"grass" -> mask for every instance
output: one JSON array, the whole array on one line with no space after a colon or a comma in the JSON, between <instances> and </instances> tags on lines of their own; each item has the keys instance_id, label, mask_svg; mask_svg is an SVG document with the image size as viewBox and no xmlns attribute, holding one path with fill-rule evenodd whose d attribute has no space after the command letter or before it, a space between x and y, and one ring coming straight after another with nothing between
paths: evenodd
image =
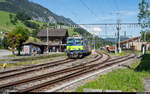
<instances>
[{"instance_id":1,"label":"grass","mask_svg":"<svg viewBox=\"0 0 150 94\"><path fill-rule=\"evenodd\" d=\"M8 25L12 25L10 21L9 14L9 12L1 11L0 12L0 25L5 25L3 24ZM1 0L1 1L2 1L3 0Z\"/></svg>"},{"instance_id":2,"label":"grass","mask_svg":"<svg viewBox=\"0 0 150 94\"><path fill-rule=\"evenodd\" d=\"M100 52L112 55L119 56L123 56L127 55L128 52L127 51L123 51L120 53L114 54L116 53L109 52L111 53L101 50Z\"/></svg>"},{"instance_id":3,"label":"grass","mask_svg":"<svg viewBox=\"0 0 150 94\"><path fill-rule=\"evenodd\" d=\"M65 56L65 54L54 54L46 56L30 57L28 58L15 59L12 61L20 61L16 63L9 63L7 64L7 68L12 67L26 66L34 64L38 64L46 62L53 60L54 57L63 56ZM0 70L2 67L2 63L0 66ZM3 60L4 63L8 61L4 60ZM2 61L2 60L1 59L1 61Z\"/></svg>"},{"instance_id":4,"label":"grass","mask_svg":"<svg viewBox=\"0 0 150 94\"><path fill-rule=\"evenodd\" d=\"M11 31L15 28L19 26L23 27L29 30L30 31L32 31L32 29L27 27L20 21L17 21L19 22L15 25L13 25L10 21L9 13L10 14L9 12L1 11L0 12L0 31L5 32ZM16 14L10 13L14 15Z\"/></svg>"},{"instance_id":5,"label":"grass","mask_svg":"<svg viewBox=\"0 0 150 94\"><path fill-rule=\"evenodd\" d=\"M13 59L12 61L27 61L38 60L50 58L55 57L61 56L65 56L67 54L61 53L63 54L55 54L43 56L30 57L26 58Z\"/></svg>"},{"instance_id":6,"label":"grass","mask_svg":"<svg viewBox=\"0 0 150 94\"><path fill-rule=\"evenodd\" d=\"M80 87L78 87L76 91L78 92L82 92L84 88L96 89L111 90L120 90L126 92L142 92L144 91L144 87L142 81L143 78L146 77L150 77L150 64L149 60L150 56L150 52L148 52L147 55L143 56L143 59L140 61L138 61L134 63L130 66L132 68L128 69L118 69L111 72L107 74L101 76L96 80L91 81L87 83Z\"/></svg>"},{"instance_id":7,"label":"grass","mask_svg":"<svg viewBox=\"0 0 150 94\"><path fill-rule=\"evenodd\" d=\"M26 66L34 64L40 64L42 62L47 62L53 60L53 58L47 58L49 59L36 60L29 61L23 62L14 63L10 63L6 66L9 67L13 67Z\"/></svg>"},{"instance_id":8,"label":"grass","mask_svg":"<svg viewBox=\"0 0 150 94\"><path fill-rule=\"evenodd\" d=\"M42 63L47 62L53 60L53 58L47 58L49 59L36 60L28 61L24 62L12 63L7 64L7 68L14 67L26 66L36 64L40 64L42 61ZM3 68L1 67L0 67L1 70ZM2 64L1 65L2 67Z\"/></svg>"},{"instance_id":9,"label":"grass","mask_svg":"<svg viewBox=\"0 0 150 94\"><path fill-rule=\"evenodd\" d=\"M117 54L113 53L109 53L112 55L119 56L123 56L127 55L128 52L127 51L123 51L120 53L115 53Z\"/></svg>"}]
</instances>

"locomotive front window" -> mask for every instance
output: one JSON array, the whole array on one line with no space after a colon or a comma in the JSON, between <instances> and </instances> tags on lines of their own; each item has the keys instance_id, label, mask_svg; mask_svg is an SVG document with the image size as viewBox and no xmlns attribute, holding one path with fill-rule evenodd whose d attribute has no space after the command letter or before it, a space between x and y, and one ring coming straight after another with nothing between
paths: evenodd
<instances>
[{"instance_id":1,"label":"locomotive front window","mask_svg":"<svg viewBox=\"0 0 150 94\"><path fill-rule=\"evenodd\" d=\"M68 39L67 44L73 44L74 40L72 39Z\"/></svg>"},{"instance_id":2,"label":"locomotive front window","mask_svg":"<svg viewBox=\"0 0 150 94\"><path fill-rule=\"evenodd\" d=\"M82 43L81 39L76 39L76 44L82 44Z\"/></svg>"}]
</instances>

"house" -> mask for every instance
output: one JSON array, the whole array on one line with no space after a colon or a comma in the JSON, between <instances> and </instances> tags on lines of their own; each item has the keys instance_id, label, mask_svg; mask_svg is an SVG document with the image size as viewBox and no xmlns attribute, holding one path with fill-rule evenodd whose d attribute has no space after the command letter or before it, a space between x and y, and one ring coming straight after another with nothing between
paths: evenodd
<instances>
[{"instance_id":1,"label":"house","mask_svg":"<svg viewBox=\"0 0 150 94\"><path fill-rule=\"evenodd\" d=\"M39 49L40 47L40 53L43 54L45 52L64 52L66 48L67 38L68 36L69 38L68 30L66 29L47 29L49 30L45 29L43 29L39 31L37 35L41 41L40 43L33 42L25 43L24 46L29 46L31 52L33 52L33 49Z\"/></svg>"},{"instance_id":2,"label":"house","mask_svg":"<svg viewBox=\"0 0 150 94\"><path fill-rule=\"evenodd\" d=\"M48 46L48 50L50 52L64 52L66 47L67 39L68 36L69 38L68 30L66 29L50 29L49 28L48 33L46 29L40 30L37 35L42 42L42 43L46 44L44 46L44 51L46 51L47 49ZM47 40L48 38L48 42Z\"/></svg>"}]
</instances>

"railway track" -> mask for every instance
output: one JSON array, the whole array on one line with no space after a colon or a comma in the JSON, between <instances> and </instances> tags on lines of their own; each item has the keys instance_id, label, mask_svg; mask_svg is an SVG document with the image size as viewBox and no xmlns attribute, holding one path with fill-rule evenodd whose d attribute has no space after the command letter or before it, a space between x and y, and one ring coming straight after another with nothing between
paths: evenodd
<instances>
[{"instance_id":1,"label":"railway track","mask_svg":"<svg viewBox=\"0 0 150 94\"><path fill-rule=\"evenodd\" d=\"M10 78L18 77L19 76L29 73L36 71L41 71L43 67L44 69L44 70L49 68L54 67L65 64L68 64L66 63L77 61L74 59L65 59L63 60L55 61L47 63L37 65L21 68L23 69L17 69L6 71L0 73L1 77L0 75L0 81ZM95 55L94 58L97 58L98 56L99 55ZM10 75L11 72L16 72L11 74Z\"/></svg>"},{"instance_id":2,"label":"railway track","mask_svg":"<svg viewBox=\"0 0 150 94\"><path fill-rule=\"evenodd\" d=\"M28 82L28 83L32 81L41 80L46 78L47 77L58 75L64 73L73 71L81 69L82 66L83 68L83 64L79 64L81 65L77 65L73 67L64 69L57 71L49 73L42 75L29 78L21 80L14 82L9 83L0 85L0 89L5 88L11 86L17 85L18 84L22 84ZM93 58L97 58L93 60L85 63L84 65L90 63L94 61L96 61L104 56L101 54L99 55L97 55ZM13 75L9 75L10 77Z\"/></svg>"},{"instance_id":3,"label":"railway track","mask_svg":"<svg viewBox=\"0 0 150 94\"><path fill-rule=\"evenodd\" d=\"M94 62L99 60L104 57L103 56L102 54L99 56L95 56L96 59L88 62L87 63L83 65L79 65L69 68L64 69L50 73L34 77L26 79L20 80L19 81L6 84L0 85L0 89L12 86L14 86L22 84L27 83L38 80L40 79L40 80L44 79L48 77L55 76L65 73L68 73L70 74L68 74L49 81L36 85L34 85L34 86L23 89L17 90L20 92L27 92L36 90L43 89L40 87L50 86L58 83L64 81L71 79L75 77L81 76L94 71L108 67L120 62L124 61L133 57L135 56L133 56L127 55L126 57L122 57L114 59L110 59L110 56L108 55L107 54L107 58L103 61L99 63L93 64L91 62ZM87 64L91 63L90 65ZM68 72L73 72L71 73Z\"/></svg>"},{"instance_id":4,"label":"railway track","mask_svg":"<svg viewBox=\"0 0 150 94\"><path fill-rule=\"evenodd\" d=\"M0 81L11 77L15 77L23 75L34 71L40 71L42 67L43 68L45 69L49 68L64 64L75 61L77 60L63 59L65 60L61 60L47 63L36 65L31 66L22 68L23 69L17 69L6 71L0 73L1 77L0 75Z\"/></svg>"},{"instance_id":5,"label":"railway track","mask_svg":"<svg viewBox=\"0 0 150 94\"><path fill-rule=\"evenodd\" d=\"M20 92L24 92L35 91L37 89L38 90L40 89L38 88L43 89L43 86L45 89L45 86L50 86L51 88L51 85L57 84L63 81L68 81L70 79L76 78L76 77L84 75L91 72L106 68L120 62L122 62L132 58L136 56L135 55L133 56L128 56L130 55L127 56L123 58L118 58L121 60L116 59L110 60L109 63L107 61L109 60L109 55L108 58L104 61L103 60L103 64L101 63L97 64L96 63L94 67L94 65L86 67L86 68L76 71L78 72L71 73L61 77L57 78L41 84L35 85L35 86L20 90L18 91ZM102 64L101 66L97 66L101 64ZM106 63L107 62L107 64L104 64L104 62Z\"/></svg>"},{"instance_id":6,"label":"railway track","mask_svg":"<svg viewBox=\"0 0 150 94\"><path fill-rule=\"evenodd\" d=\"M50 64L52 66L56 66L60 64L64 64L68 62L63 62L71 59L66 58L66 59L58 60L59 61L54 61L46 63L35 65L25 67L21 68L13 69L5 71L1 71L0 74L1 75L2 75L14 72L19 71L26 70L27 69L31 69L37 67L45 66ZM95 58L99 55L97 55L93 58ZM64 63L59 63L62 62ZM54 63L54 64L53 65L53 63Z\"/></svg>"}]
</instances>

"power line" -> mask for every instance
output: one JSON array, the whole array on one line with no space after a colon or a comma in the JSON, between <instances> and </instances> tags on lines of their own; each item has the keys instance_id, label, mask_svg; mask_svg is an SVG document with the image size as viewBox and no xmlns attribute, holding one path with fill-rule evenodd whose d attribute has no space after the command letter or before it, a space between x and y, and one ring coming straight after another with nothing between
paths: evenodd
<instances>
[{"instance_id":1,"label":"power line","mask_svg":"<svg viewBox=\"0 0 150 94\"><path fill-rule=\"evenodd\" d=\"M81 21L80 18L75 14L77 13L71 12L74 17L76 17L76 19L80 22Z\"/></svg>"},{"instance_id":2,"label":"power line","mask_svg":"<svg viewBox=\"0 0 150 94\"><path fill-rule=\"evenodd\" d=\"M67 6L63 6L68 10L69 10L72 15L80 22L81 21L79 17L78 18L77 14L71 11L70 8L67 7Z\"/></svg>"},{"instance_id":3,"label":"power line","mask_svg":"<svg viewBox=\"0 0 150 94\"><path fill-rule=\"evenodd\" d=\"M84 7L86 7L90 12L90 13L96 17L98 16L85 4L82 0L80 0L80 1Z\"/></svg>"}]
</instances>

